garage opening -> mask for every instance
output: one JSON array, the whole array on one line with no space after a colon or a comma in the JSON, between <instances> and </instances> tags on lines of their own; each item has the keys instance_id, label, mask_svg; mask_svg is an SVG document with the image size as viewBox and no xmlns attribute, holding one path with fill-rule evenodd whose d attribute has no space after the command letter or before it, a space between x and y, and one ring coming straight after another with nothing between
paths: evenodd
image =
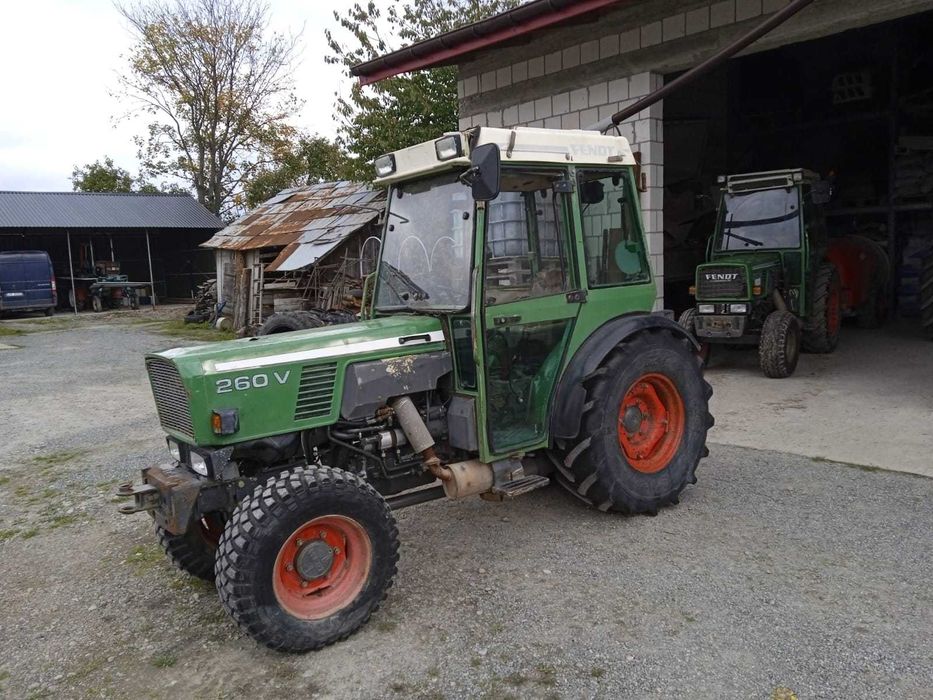
<instances>
[{"instance_id":1,"label":"garage opening","mask_svg":"<svg viewBox=\"0 0 933 700\"><path fill-rule=\"evenodd\" d=\"M926 48L933 29L933 12L736 59L664 101L665 225L665 304L679 313L693 303L688 290L693 283L695 266L704 260L707 241L714 228L720 175L802 167L814 171L832 184L832 199L825 207L829 235L855 234L870 240L886 252L891 267L886 286L886 313L917 332L933 330L933 64L933 57Z\"/></svg>"}]
</instances>

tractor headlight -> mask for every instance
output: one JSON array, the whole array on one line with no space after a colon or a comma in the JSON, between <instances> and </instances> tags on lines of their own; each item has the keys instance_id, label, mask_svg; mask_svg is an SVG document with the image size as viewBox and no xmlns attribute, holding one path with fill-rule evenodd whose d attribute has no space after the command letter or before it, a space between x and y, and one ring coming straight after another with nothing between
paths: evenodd
<instances>
[{"instance_id":1,"label":"tractor headlight","mask_svg":"<svg viewBox=\"0 0 933 700\"><path fill-rule=\"evenodd\" d=\"M715 313L715 304L699 304L697 308L700 314L711 314Z\"/></svg>"},{"instance_id":2,"label":"tractor headlight","mask_svg":"<svg viewBox=\"0 0 933 700\"><path fill-rule=\"evenodd\" d=\"M204 476L208 476L208 464L205 457L193 451L191 451L189 455L189 465L193 471Z\"/></svg>"},{"instance_id":3,"label":"tractor headlight","mask_svg":"<svg viewBox=\"0 0 933 700\"><path fill-rule=\"evenodd\" d=\"M182 452L180 444L174 440L170 438L166 438L167 446L168 451L173 460L177 462L181 462L182 458Z\"/></svg>"},{"instance_id":4,"label":"tractor headlight","mask_svg":"<svg viewBox=\"0 0 933 700\"><path fill-rule=\"evenodd\" d=\"M462 155L462 148L460 136L458 135L447 135L435 141L435 147L437 159L441 161L449 160L458 157Z\"/></svg>"},{"instance_id":5,"label":"tractor headlight","mask_svg":"<svg viewBox=\"0 0 933 700\"><path fill-rule=\"evenodd\" d=\"M376 173L378 177L385 177L395 172L396 168L396 163L394 154L387 154L376 158L374 165Z\"/></svg>"},{"instance_id":6,"label":"tractor headlight","mask_svg":"<svg viewBox=\"0 0 933 700\"><path fill-rule=\"evenodd\" d=\"M730 313L737 314L743 314L747 313L748 309L748 305L744 303L734 303L729 305L729 309Z\"/></svg>"}]
</instances>

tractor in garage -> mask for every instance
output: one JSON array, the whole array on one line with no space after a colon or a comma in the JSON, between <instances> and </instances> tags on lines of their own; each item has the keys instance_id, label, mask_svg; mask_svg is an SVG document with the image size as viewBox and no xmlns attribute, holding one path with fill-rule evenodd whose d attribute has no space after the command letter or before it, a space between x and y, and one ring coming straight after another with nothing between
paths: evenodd
<instances>
[{"instance_id":1,"label":"tractor in garage","mask_svg":"<svg viewBox=\"0 0 933 700\"><path fill-rule=\"evenodd\" d=\"M149 512L168 557L192 575L215 580L222 604L238 624L259 642L284 651L307 651L343 639L366 622L385 596L395 577L399 542L392 510L437 498L507 500L557 481L577 498L604 511L653 514L678 500L706 450L711 389L703 379L697 344L690 333L662 314L651 314L657 292L648 259L635 176L636 161L626 138L581 131L475 128L388 154L376 160L377 182L390 188L380 261L364 290L364 318L358 322L160 352L146 356L147 370L172 463L143 469L142 484L123 484L119 493L134 500L122 512Z\"/></svg>"},{"instance_id":2,"label":"tractor in garage","mask_svg":"<svg viewBox=\"0 0 933 700\"><path fill-rule=\"evenodd\" d=\"M767 377L784 378L794 373L801 350L828 354L836 348L843 314L858 315L868 323L877 322L883 312L887 262L877 245L856 237L829 238L822 207L829 199L830 186L813 172L802 169L783 170L732 175L720 179L723 186L715 230L708 243L707 262L697 267L694 291L697 304L683 313L678 321L696 337L706 355L714 344L757 345L761 369Z\"/></svg>"}]
</instances>

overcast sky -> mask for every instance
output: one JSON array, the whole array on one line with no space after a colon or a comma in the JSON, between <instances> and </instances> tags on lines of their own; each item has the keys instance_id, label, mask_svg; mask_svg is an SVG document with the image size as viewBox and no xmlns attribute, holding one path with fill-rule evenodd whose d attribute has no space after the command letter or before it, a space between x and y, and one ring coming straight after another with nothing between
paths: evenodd
<instances>
[{"instance_id":1,"label":"overcast sky","mask_svg":"<svg viewBox=\"0 0 933 700\"><path fill-rule=\"evenodd\" d=\"M146 121L114 122L130 106L108 95L117 88L116 72L121 69L132 38L111 0L13 0L3 2L0 30L0 190L71 190L70 176L74 165L83 165L108 155L134 175L139 171L132 136L143 132ZM292 121L298 127L332 137L335 131L332 94L346 84L337 67L325 65L322 59L327 50L323 29L335 26L331 11L352 6L352 0L269 0L272 27L278 31L297 33L303 29L301 62L295 71L297 95L305 100L305 107Z\"/></svg>"}]
</instances>

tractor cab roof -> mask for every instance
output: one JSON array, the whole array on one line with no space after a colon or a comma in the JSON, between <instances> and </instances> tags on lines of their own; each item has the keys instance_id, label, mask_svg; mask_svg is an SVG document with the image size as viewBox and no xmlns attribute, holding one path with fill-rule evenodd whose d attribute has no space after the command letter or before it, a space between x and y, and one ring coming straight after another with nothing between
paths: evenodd
<instances>
[{"instance_id":1,"label":"tractor cab roof","mask_svg":"<svg viewBox=\"0 0 933 700\"><path fill-rule=\"evenodd\" d=\"M565 165L569 163L610 166L632 166L636 162L628 141L625 137L604 135L596 131L578 130L559 130L527 127L505 128L476 127L462 132L448 132L438 139L421 143L380 157L376 160L377 172L376 184L390 184L452 169L470 167L470 149L490 142L498 145L505 161L549 163Z\"/></svg>"},{"instance_id":2,"label":"tractor cab roof","mask_svg":"<svg viewBox=\"0 0 933 700\"><path fill-rule=\"evenodd\" d=\"M820 180L819 174L803 168L767 171L720 176L719 181L728 193L738 193L757 190L785 188L804 183L811 184Z\"/></svg>"}]
</instances>

